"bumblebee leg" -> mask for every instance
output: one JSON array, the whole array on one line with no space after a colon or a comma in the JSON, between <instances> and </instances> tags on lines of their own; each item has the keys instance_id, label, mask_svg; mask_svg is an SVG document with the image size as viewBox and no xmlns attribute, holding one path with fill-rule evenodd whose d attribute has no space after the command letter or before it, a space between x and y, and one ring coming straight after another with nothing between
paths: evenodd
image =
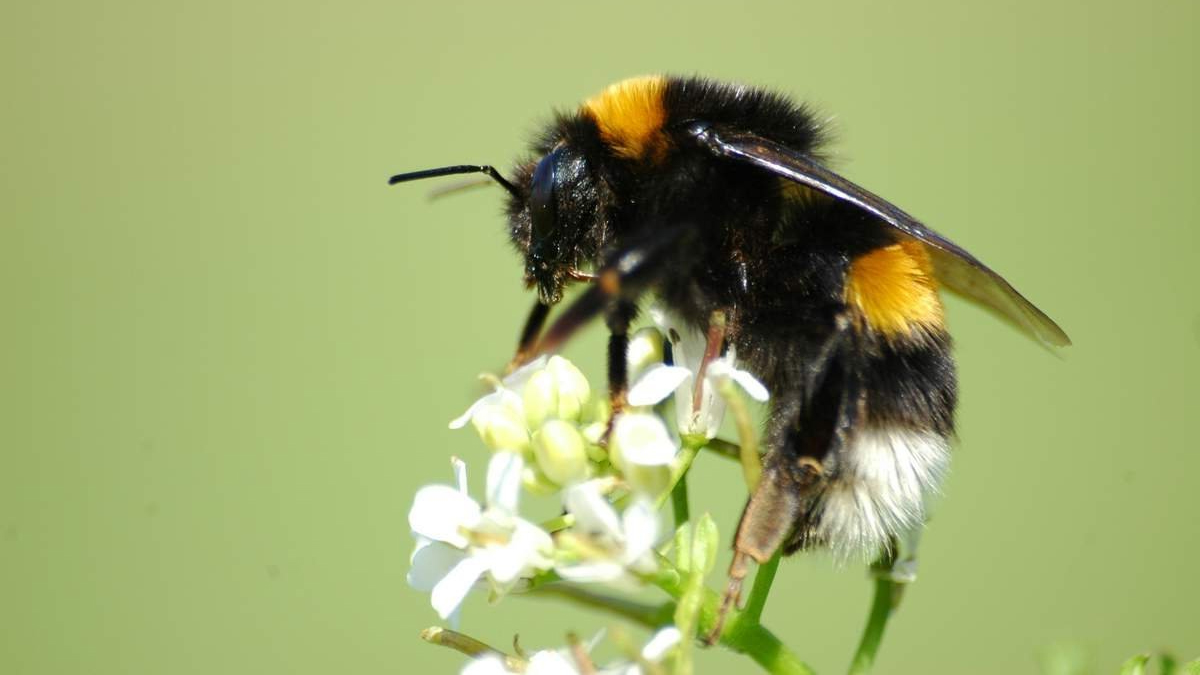
<instances>
[{"instance_id":1,"label":"bumblebee leg","mask_svg":"<svg viewBox=\"0 0 1200 675\"><path fill-rule=\"evenodd\" d=\"M827 471L847 441L859 418L861 390L853 358L847 322L835 321L832 332L812 362L821 372L804 374L807 383L817 383L811 391L792 390L777 397L768 442L770 449L764 459L763 473L743 512L734 541L734 557L728 573L728 583L714 628L706 638L711 645L719 639L726 614L740 599L742 583L748 574L750 559L761 565L769 561L782 546L789 554L804 541L806 518L814 507Z\"/></svg>"},{"instance_id":2,"label":"bumblebee leg","mask_svg":"<svg viewBox=\"0 0 1200 675\"><path fill-rule=\"evenodd\" d=\"M706 338L706 349L698 368L696 376L693 397L693 410L701 409L704 390L703 384L708 366L719 357L724 346L727 334L727 318L728 314L724 309L711 312Z\"/></svg>"},{"instance_id":3,"label":"bumblebee leg","mask_svg":"<svg viewBox=\"0 0 1200 675\"><path fill-rule=\"evenodd\" d=\"M658 277L667 259L683 230L677 227L658 230L652 235L614 254L597 273L595 281L565 310L546 332L533 350L526 355L525 362L541 354L555 351L589 321L608 310L618 300L632 304Z\"/></svg>"},{"instance_id":4,"label":"bumblebee leg","mask_svg":"<svg viewBox=\"0 0 1200 675\"><path fill-rule=\"evenodd\" d=\"M628 328L636 314L637 308L634 302L618 299L607 312L606 322L610 332L607 356L607 374L611 411L611 415L603 438L607 439L611 434L615 421L626 405L626 394L628 386L628 365L627 361L628 339Z\"/></svg>"},{"instance_id":5,"label":"bumblebee leg","mask_svg":"<svg viewBox=\"0 0 1200 675\"><path fill-rule=\"evenodd\" d=\"M534 346L546 321L550 310L550 306L538 300L532 307L521 332L515 354L505 369L506 374L511 373L522 364L528 361L527 356Z\"/></svg>"}]
</instances>

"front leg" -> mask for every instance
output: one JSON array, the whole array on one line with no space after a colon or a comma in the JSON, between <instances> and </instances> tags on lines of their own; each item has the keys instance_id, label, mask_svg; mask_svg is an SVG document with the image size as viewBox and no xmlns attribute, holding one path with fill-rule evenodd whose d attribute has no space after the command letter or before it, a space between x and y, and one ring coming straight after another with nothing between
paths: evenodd
<instances>
[{"instance_id":1,"label":"front leg","mask_svg":"<svg viewBox=\"0 0 1200 675\"><path fill-rule=\"evenodd\" d=\"M542 354L555 352L582 327L599 315L609 313L613 307L623 303L632 304L660 278L673 251L684 232L683 228L677 227L657 230L611 255L597 272L591 285L569 306L562 313L525 357L524 363Z\"/></svg>"},{"instance_id":2,"label":"front leg","mask_svg":"<svg viewBox=\"0 0 1200 675\"><path fill-rule=\"evenodd\" d=\"M522 330L516 351L505 370L505 374L510 374L529 360L529 355L540 336L543 327L550 311L550 306L538 300L531 309Z\"/></svg>"},{"instance_id":3,"label":"front leg","mask_svg":"<svg viewBox=\"0 0 1200 675\"><path fill-rule=\"evenodd\" d=\"M610 332L607 356L607 377L611 410L611 414L604 437L606 439L610 436L616 420L626 405L626 395L628 388L628 328L637 312L636 303L626 300L618 300L613 303L606 315L606 322Z\"/></svg>"},{"instance_id":4,"label":"front leg","mask_svg":"<svg viewBox=\"0 0 1200 675\"><path fill-rule=\"evenodd\" d=\"M628 364L627 360L628 340L628 329L637 312L636 304L626 300L619 300L613 304L606 316L606 322L610 332L607 357L607 379L613 418L625 407L625 398L628 387Z\"/></svg>"}]
</instances>

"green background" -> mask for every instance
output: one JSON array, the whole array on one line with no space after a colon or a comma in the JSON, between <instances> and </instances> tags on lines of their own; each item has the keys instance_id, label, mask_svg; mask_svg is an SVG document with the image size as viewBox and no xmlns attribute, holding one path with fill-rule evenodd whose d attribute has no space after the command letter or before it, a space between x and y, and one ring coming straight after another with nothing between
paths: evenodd
<instances>
[{"instance_id":1,"label":"green background","mask_svg":"<svg viewBox=\"0 0 1200 675\"><path fill-rule=\"evenodd\" d=\"M0 673L341 673L456 672L463 658L416 638L437 616L404 579L411 542L405 516L418 485L449 479L447 457L460 453L480 478L486 453L471 433L445 429L477 392L473 376L506 360L529 300L504 237L497 189L429 204L426 185L387 189L390 173L458 162L509 163L553 107L568 107L622 77L660 70L745 80L793 93L834 116L842 172L912 211L995 266L1066 328L1077 344L1056 359L973 307L949 301L961 368L961 438L952 473L924 543L922 573L881 649L880 673L1034 673L1047 650L1065 643L1105 673L1134 652L1161 648L1200 657L1200 450L1196 438L1200 368L1197 4L1193 2L651 3L264 2L184 4L127 1L8 3L0 13L3 80L0 198ZM866 615L870 589L861 569L813 556L784 563L765 620L822 673L843 671ZM509 598L493 609L473 596L463 628L501 646L518 630L528 647L560 645L567 626L589 635L608 620L541 600ZM745 495L734 467L706 456L693 477L693 510L711 510L728 539ZM596 327L567 350L598 380L603 336ZM710 652L699 656L701 673L752 668L740 657Z\"/></svg>"}]
</instances>

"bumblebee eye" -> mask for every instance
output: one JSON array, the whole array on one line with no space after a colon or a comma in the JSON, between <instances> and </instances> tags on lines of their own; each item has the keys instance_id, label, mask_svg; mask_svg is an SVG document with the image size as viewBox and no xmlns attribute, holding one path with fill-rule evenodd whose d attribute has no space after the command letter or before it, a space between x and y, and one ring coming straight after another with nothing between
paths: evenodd
<instances>
[{"instance_id":1,"label":"bumblebee eye","mask_svg":"<svg viewBox=\"0 0 1200 675\"><path fill-rule=\"evenodd\" d=\"M561 146L542 159L537 165L533 174L529 204L532 226L532 245L546 240L556 227L556 207L554 193L557 177L557 164L563 150Z\"/></svg>"}]
</instances>

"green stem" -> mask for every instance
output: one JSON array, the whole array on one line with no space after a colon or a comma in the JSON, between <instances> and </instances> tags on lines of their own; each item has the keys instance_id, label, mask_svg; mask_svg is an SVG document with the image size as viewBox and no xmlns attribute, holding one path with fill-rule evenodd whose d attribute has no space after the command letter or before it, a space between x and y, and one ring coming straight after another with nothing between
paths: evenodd
<instances>
[{"instance_id":1,"label":"green stem","mask_svg":"<svg viewBox=\"0 0 1200 675\"><path fill-rule=\"evenodd\" d=\"M587 590L570 584L551 584L538 587L532 595L553 596L567 600L585 607L602 610L622 617L635 623L651 628L656 628L671 623L675 603L666 603L659 605L652 605L638 602L614 595Z\"/></svg>"},{"instance_id":2,"label":"green stem","mask_svg":"<svg viewBox=\"0 0 1200 675\"><path fill-rule=\"evenodd\" d=\"M659 496L655 505L657 509L661 509L667 499L673 495L675 487L682 481L698 453L703 443L697 444L685 441L681 450L678 462L675 463L670 480L668 489Z\"/></svg>"},{"instance_id":3,"label":"green stem","mask_svg":"<svg viewBox=\"0 0 1200 675\"><path fill-rule=\"evenodd\" d=\"M685 472L679 479L671 491L671 496L675 525L677 528L690 520L690 512L688 495L687 476Z\"/></svg>"},{"instance_id":4,"label":"green stem","mask_svg":"<svg viewBox=\"0 0 1200 675\"><path fill-rule=\"evenodd\" d=\"M467 635L448 629L435 626L423 630L420 635L421 639L429 643L450 648L472 657L478 657L486 655L493 655L503 658L510 669L523 671L527 664L524 659L508 655L501 651Z\"/></svg>"},{"instance_id":5,"label":"green stem","mask_svg":"<svg viewBox=\"0 0 1200 675\"><path fill-rule=\"evenodd\" d=\"M730 610L719 642L733 651L748 655L767 672L777 675L814 675L814 671L785 646L770 630L745 616L745 612ZM560 598L582 606L607 612L648 628L655 629L672 623L677 602L669 602L659 605L644 604L621 597L583 589L568 583L554 583L536 587L529 595ZM663 571L646 579L678 601L686 591L687 577L682 575L666 558L659 558ZM703 592L694 634L698 636L708 635L715 624L721 602L720 596L707 587Z\"/></svg>"},{"instance_id":6,"label":"green stem","mask_svg":"<svg viewBox=\"0 0 1200 675\"><path fill-rule=\"evenodd\" d=\"M743 615L747 620L756 623L760 622L762 612L764 608L781 559L781 551L777 551L773 557L764 565L759 566L753 584Z\"/></svg>"},{"instance_id":7,"label":"green stem","mask_svg":"<svg viewBox=\"0 0 1200 675\"><path fill-rule=\"evenodd\" d=\"M814 671L785 646L769 629L745 616L745 612L730 609L718 642L735 652L747 654L766 671L778 675L814 675ZM715 625L720 610L721 596L710 589L705 588L703 594L695 634L701 636L709 634ZM686 592L687 579L679 574L667 560L660 558L660 562L668 571L654 576L648 580L677 600Z\"/></svg>"},{"instance_id":8,"label":"green stem","mask_svg":"<svg viewBox=\"0 0 1200 675\"><path fill-rule=\"evenodd\" d=\"M864 675L871 670L889 618L896 605L900 588L895 582L883 575L878 575L875 580L875 592L871 611L857 650L849 670L849 675Z\"/></svg>"},{"instance_id":9,"label":"green stem","mask_svg":"<svg viewBox=\"0 0 1200 675\"><path fill-rule=\"evenodd\" d=\"M743 469L744 479L749 490L753 492L761 474L761 461L758 449L758 440L753 421L750 411L738 389L731 380L726 379L718 386L718 391L725 400L728 410L733 414L741 445L739 449L739 458Z\"/></svg>"},{"instance_id":10,"label":"green stem","mask_svg":"<svg viewBox=\"0 0 1200 675\"><path fill-rule=\"evenodd\" d=\"M714 438L707 441L704 448L724 458L739 462L741 461L741 450L740 445L720 438Z\"/></svg>"}]
</instances>

